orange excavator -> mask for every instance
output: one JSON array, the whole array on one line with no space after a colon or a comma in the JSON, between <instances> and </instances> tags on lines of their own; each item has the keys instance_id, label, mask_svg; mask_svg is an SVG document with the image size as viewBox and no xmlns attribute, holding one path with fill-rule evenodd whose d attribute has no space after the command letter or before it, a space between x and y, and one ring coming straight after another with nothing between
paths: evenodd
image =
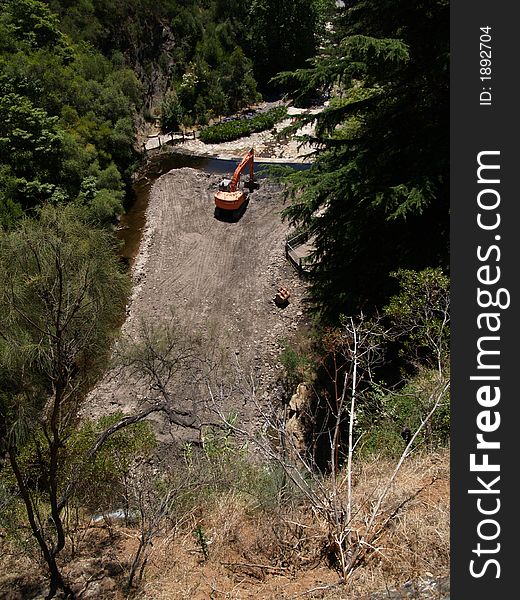
<instances>
[{"instance_id":1,"label":"orange excavator","mask_svg":"<svg viewBox=\"0 0 520 600\"><path fill-rule=\"evenodd\" d=\"M240 178L243 172L249 165L249 180L242 185L251 192L255 189L258 189L259 185L254 177L254 149L252 148L239 164L233 174L232 179L223 179L219 185L219 189L215 194L215 217L228 215L232 217L238 217L246 207L248 195L244 189L239 190Z\"/></svg>"}]
</instances>

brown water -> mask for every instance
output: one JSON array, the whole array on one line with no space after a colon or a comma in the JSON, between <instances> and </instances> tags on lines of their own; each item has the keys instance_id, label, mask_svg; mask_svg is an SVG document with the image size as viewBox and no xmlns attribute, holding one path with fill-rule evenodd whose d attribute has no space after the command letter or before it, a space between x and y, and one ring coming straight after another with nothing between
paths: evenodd
<instances>
[{"instance_id":1,"label":"brown water","mask_svg":"<svg viewBox=\"0 0 520 600\"><path fill-rule=\"evenodd\" d=\"M120 252L120 257L131 265L138 252L141 239L146 220L145 214L148 203L151 184L144 184L140 182L133 185L134 200L128 211L121 217L119 226L117 232L117 238L123 242Z\"/></svg>"},{"instance_id":2,"label":"brown water","mask_svg":"<svg viewBox=\"0 0 520 600\"><path fill-rule=\"evenodd\" d=\"M209 160L178 154L171 154L155 157L149 160L143 175L133 186L133 198L130 206L125 214L121 218L116 236L124 243L119 253L123 259L131 265L138 254L139 248L146 222L146 211L148 206L152 185L159 177L172 169L186 167L205 169Z\"/></svg>"}]
</instances>

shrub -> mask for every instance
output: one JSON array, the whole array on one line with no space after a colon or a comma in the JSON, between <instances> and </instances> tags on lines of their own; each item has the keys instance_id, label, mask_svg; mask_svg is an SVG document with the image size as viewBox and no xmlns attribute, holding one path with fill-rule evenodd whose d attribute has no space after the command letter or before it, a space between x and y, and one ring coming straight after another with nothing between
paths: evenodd
<instances>
[{"instance_id":1,"label":"shrub","mask_svg":"<svg viewBox=\"0 0 520 600\"><path fill-rule=\"evenodd\" d=\"M289 390L295 390L299 383L306 382L311 379L313 366L311 358L308 352L301 348L295 348L286 340L282 340L282 344L283 348L280 354L279 359L284 368L285 382Z\"/></svg>"},{"instance_id":2,"label":"shrub","mask_svg":"<svg viewBox=\"0 0 520 600\"><path fill-rule=\"evenodd\" d=\"M276 123L284 119L287 113L286 107L278 107L251 118L239 119L210 126L203 129L200 134L200 140L206 143L220 143L235 140L252 134L252 133L264 131L273 128Z\"/></svg>"},{"instance_id":3,"label":"shrub","mask_svg":"<svg viewBox=\"0 0 520 600\"><path fill-rule=\"evenodd\" d=\"M372 420L368 414L360 424L361 428L365 430L361 448L365 455L376 453L388 456L398 456L403 450L407 442L403 439L401 432L408 428L412 434L419 426L431 409L434 395L439 386L438 372L422 368L414 378L399 391L385 394L380 400L379 414L373 414ZM416 440L415 446L425 448L430 452L446 446L449 442L450 430L450 401L449 394L445 394L442 402L430 420L426 425Z\"/></svg>"},{"instance_id":4,"label":"shrub","mask_svg":"<svg viewBox=\"0 0 520 600\"><path fill-rule=\"evenodd\" d=\"M181 103L176 95L172 93L166 94L166 96L161 106L161 123L163 131L175 131L179 129L183 120L184 115Z\"/></svg>"}]
</instances>

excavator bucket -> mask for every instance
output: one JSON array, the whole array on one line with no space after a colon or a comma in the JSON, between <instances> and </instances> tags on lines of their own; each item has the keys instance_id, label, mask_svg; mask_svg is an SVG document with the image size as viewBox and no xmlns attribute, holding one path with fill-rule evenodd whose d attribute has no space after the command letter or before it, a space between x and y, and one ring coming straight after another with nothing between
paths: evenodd
<instances>
[{"instance_id":1,"label":"excavator bucket","mask_svg":"<svg viewBox=\"0 0 520 600\"><path fill-rule=\"evenodd\" d=\"M245 182L244 183L244 187L248 189L251 194L252 192L260 187L258 182L254 179L250 179L249 181Z\"/></svg>"}]
</instances>

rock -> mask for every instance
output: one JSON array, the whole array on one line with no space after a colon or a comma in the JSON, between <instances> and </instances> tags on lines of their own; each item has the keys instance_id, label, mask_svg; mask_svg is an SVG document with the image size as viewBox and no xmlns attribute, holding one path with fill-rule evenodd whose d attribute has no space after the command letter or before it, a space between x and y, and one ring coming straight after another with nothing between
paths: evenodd
<instances>
[{"instance_id":1,"label":"rock","mask_svg":"<svg viewBox=\"0 0 520 600\"><path fill-rule=\"evenodd\" d=\"M305 408L308 402L309 396L309 392L308 388L305 383L300 383L297 387L295 394L293 394L289 403L289 409L297 415L301 413Z\"/></svg>"},{"instance_id":2,"label":"rock","mask_svg":"<svg viewBox=\"0 0 520 600\"><path fill-rule=\"evenodd\" d=\"M72 581L78 582L77 585L82 587L81 581L85 581L90 578L95 576L102 572L102 567L101 560L93 558L91 559L85 559L75 562L67 575L68 579Z\"/></svg>"},{"instance_id":3,"label":"rock","mask_svg":"<svg viewBox=\"0 0 520 600\"><path fill-rule=\"evenodd\" d=\"M82 599L91 599L95 600L100 599L107 599L114 596L117 589L117 584L111 577L104 577L103 578L90 584L82 595Z\"/></svg>"},{"instance_id":4,"label":"rock","mask_svg":"<svg viewBox=\"0 0 520 600\"><path fill-rule=\"evenodd\" d=\"M308 427L307 418L307 411L309 400L309 390L306 384L302 383L297 386L296 394L293 394L289 403L289 418L287 422L287 434L292 437L295 449L299 452L305 451L306 445L306 436Z\"/></svg>"}]
</instances>

